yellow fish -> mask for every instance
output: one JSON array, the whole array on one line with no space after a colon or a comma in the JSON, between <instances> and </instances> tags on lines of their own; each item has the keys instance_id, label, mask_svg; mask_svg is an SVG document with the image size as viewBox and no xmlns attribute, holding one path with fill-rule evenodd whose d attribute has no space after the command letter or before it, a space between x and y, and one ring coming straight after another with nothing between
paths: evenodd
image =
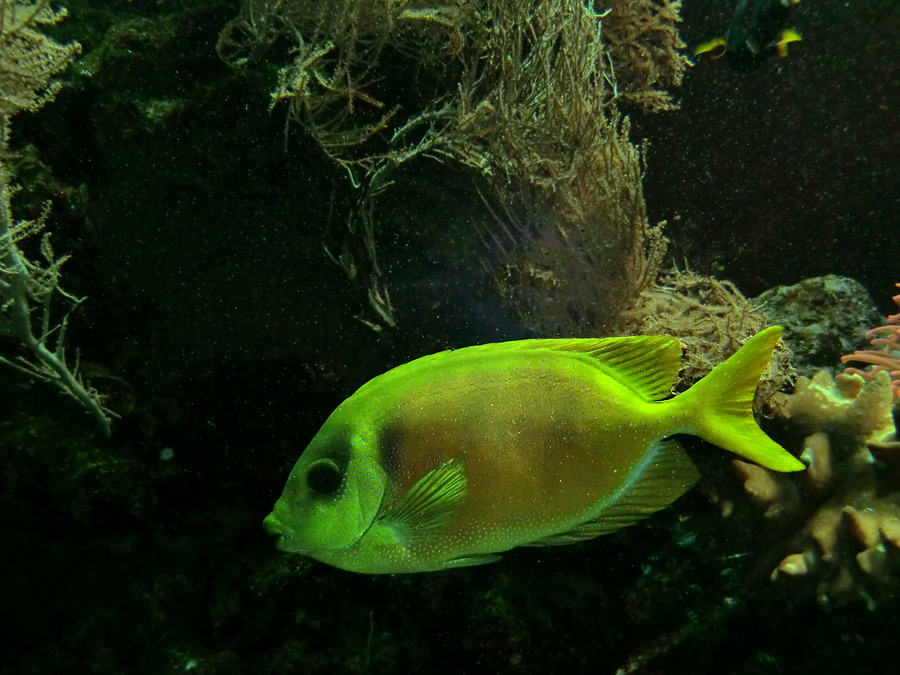
<instances>
[{"instance_id":1,"label":"yellow fish","mask_svg":"<svg viewBox=\"0 0 900 675\"><path fill-rule=\"evenodd\" d=\"M628 526L671 504L697 481L698 472L679 445L666 437L690 433L775 471L801 471L805 466L761 431L750 410L754 392L782 330L772 326L751 338L738 352L682 394L666 399L681 363L681 342L668 336L527 340L483 345L438 353L409 362L372 379L336 408L294 466L283 493L263 526L279 536L279 548L311 557L342 569L369 574L422 572L493 562L501 552L517 547L575 543Z\"/></svg>"}]
</instances>

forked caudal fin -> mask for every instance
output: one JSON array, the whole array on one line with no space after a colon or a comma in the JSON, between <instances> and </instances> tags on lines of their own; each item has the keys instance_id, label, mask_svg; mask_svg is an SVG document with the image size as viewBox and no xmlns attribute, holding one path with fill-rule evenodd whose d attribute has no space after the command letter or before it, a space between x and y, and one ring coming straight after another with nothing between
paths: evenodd
<instances>
[{"instance_id":1,"label":"forked caudal fin","mask_svg":"<svg viewBox=\"0 0 900 675\"><path fill-rule=\"evenodd\" d=\"M767 367L775 345L782 333L782 327L772 326L756 334L728 359L714 368L710 373L676 398L692 413L692 431L705 440L770 469L783 472L804 470L805 465L766 435L758 426L753 416L752 404L757 384Z\"/></svg>"}]
</instances>

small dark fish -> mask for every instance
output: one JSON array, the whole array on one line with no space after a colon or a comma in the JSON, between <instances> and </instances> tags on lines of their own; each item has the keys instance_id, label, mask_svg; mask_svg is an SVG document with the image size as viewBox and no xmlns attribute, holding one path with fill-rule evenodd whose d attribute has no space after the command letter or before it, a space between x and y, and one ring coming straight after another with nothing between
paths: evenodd
<instances>
[{"instance_id":1,"label":"small dark fish","mask_svg":"<svg viewBox=\"0 0 900 675\"><path fill-rule=\"evenodd\" d=\"M789 15L791 6L800 0L739 0L725 35L706 42L695 48L695 55L709 53L716 57L725 55L730 66L737 70L750 70L759 66L775 52L781 57L787 56L788 44L802 40L796 30L784 28Z\"/></svg>"}]
</instances>

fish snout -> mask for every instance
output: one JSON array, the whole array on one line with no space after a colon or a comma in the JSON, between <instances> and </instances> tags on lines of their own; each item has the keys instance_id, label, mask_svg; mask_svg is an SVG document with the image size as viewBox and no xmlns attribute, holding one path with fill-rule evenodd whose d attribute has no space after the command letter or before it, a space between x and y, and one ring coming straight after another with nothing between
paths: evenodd
<instances>
[{"instance_id":1,"label":"fish snout","mask_svg":"<svg viewBox=\"0 0 900 675\"><path fill-rule=\"evenodd\" d=\"M268 534L275 535L286 536L290 534L289 529L284 526L273 510L263 521L263 526Z\"/></svg>"}]
</instances>

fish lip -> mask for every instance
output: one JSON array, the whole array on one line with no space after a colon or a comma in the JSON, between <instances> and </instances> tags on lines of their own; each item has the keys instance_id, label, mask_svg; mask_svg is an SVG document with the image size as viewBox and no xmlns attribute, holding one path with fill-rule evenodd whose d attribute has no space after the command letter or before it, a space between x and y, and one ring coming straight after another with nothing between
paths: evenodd
<instances>
[{"instance_id":1,"label":"fish lip","mask_svg":"<svg viewBox=\"0 0 900 675\"><path fill-rule=\"evenodd\" d=\"M310 555L322 549L305 547L298 546L292 532L271 532L278 537L275 543L275 547L280 550L285 552L306 555Z\"/></svg>"},{"instance_id":2,"label":"fish lip","mask_svg":"<svg viewBox=\"0 0 900 675\"><path fill-rule=\"evenodd\" d=\"M295 531L279 519L274 510L263 520L263 527L267 534L277 538L275 545L276 549L289 553L294 553L309 556L314 556L317 551L324 550L320 548L299 547L296 543Z\"/></svg>"},{"instance_id":3,"label":"fish lip","mask_svg":"<svg viewBox=\"0 0 900 675\"><path fill-rule=\"evenodd\" d=\"M295 546L290 546L288 537L281 535L276 543L276 547L280 550L291 553L314 557L315 553L325 549L317 548L303 548Z\"/></svg>"},{"instance_id":4,"label":"fish lip","mask_svg":"<svg viewBox=\"0 0 900 675\"><path fill-rule=\"evenodd\" d=\"M268 514L263 521L263 527L268 534L279 534L282 527L282 523L277 517L274 510Z\"/></svg>"}]
</instances>

